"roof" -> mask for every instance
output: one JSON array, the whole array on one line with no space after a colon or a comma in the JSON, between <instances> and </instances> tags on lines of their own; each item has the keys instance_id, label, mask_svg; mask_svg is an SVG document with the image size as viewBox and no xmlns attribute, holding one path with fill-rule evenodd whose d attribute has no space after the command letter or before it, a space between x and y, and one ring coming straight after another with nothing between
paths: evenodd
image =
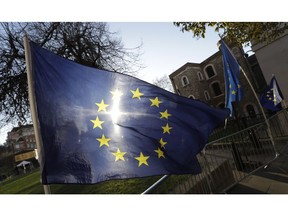
<instances>
[{"instance_id":1,"label":"roof","mask_svg":"<svg viewBox=\"0 0 288 216\"><path fill-rule=\"evenodd\" d=\"M180 73L184 71L182 70L185 70L185 68L190 66L191 67L201 67L206 66L207 62L208 62L216 57L216 56L221 54L220 51L218 51L200 63L196 63L188 62L175 71L168 76L171 78L176 76Z\"/></svg>"},{"instance_id":2,"label":"roof","mask_svg":"<svg viewBox=\"0 0 288 216\"><path fill-rule=\"evenodd\" d=\"M13 127L13 130L12 128L11 132L15 132L19 130L19 129L33 127L33 124L29 124L25 125L22 125L17 127Z\"/></svg>"},{"instance_id":3,"label":"roof","mask_svg":"<svg viewBox=\"0 0 288 216\"><path fill-rule=\"evenodd\" d=\"M175 76L182 72L185 68L190 66L191 67L195 66L199 67L200 65L200 64L188 62L188 63L185 64L175 71L169 75L170 78Z\"/></svg>"}]
</instances>

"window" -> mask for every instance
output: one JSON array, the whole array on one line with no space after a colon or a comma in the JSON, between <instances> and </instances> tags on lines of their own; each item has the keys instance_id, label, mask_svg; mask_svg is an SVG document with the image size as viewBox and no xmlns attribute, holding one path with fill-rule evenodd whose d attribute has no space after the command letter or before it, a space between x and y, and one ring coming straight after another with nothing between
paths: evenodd
<instances>
[{"instance_id":1,"label":"window","mask_svg":"<svg viewBox=\"0 0 288 216\"><path fill-rule=\"evenodd\" d=\"M195 99L194 95L189 95L188 98L193 99Z\"/></svg>"},{"instance_id":2,"label":"window","mask_svg":"<svg viewBox=\"0 0 288 216\"><path fill-rule=\"evenodd\" d=\"M199 72L201 71L197 72L198 80L201 81L203 80L203 77L201 72Z\"/></svg>"},{"instance_id":3,"label":"window","mask_svg":"<svg viewBox=\"0 0 288 216\"><path fill-rule=\"evenodd\" d=\"M218 96L222 94L222 93L219 82L217 81L218 82L213 82L211 85L213 92L214 92L214 96Z\"/></svg>"},{"instance_id":4,"label":"window","mask_svg":"<svg viewBox=\"0 0 288 216\"><path fill-rule=\"evenodd\" d=\"M182 86L185 86L189 84L188 78L185 76L184 75L181 79L182 83Z\"/></svg>"},{"instance_id":5,"label":"window","mask_svg":"<svg viewBox=\"0 0 288 216\"><path fill-rule=\"evenodd\" d=\"M210 95L208 91L204 91L204 94L205 98L207 101L210 100Z\"/></svg>"},{"instance_id":6,"label":"window","mask_svg":"<svg viewBox=\"0 0 288 216\"><path fill-rule=\"evenodd\" d=\"M15 144L15 148L18 149L20 148L20 144Z\"/></svg>"},{"instance_id":7,"label":"window","mask_svg":"<svg viewBox=\"0 0 288 216\"><path fill-rule=\"evenodd\" d=\"M246 110L249 116L249 117L253 118L256 117L256 112L253 105L250 104L246 106Z\"/></svg>"},{"instance_id":8,"label":"window","mask_svg":"<svg viewBox=\"0 0 288 216\"><path fill-rule=\"evenodd\" d=\"M206 75L207 75L207 79L209 79L215 76L216 74L214 70L212 65L208 65L205 69Z\"/></svg>"}]
</instances>

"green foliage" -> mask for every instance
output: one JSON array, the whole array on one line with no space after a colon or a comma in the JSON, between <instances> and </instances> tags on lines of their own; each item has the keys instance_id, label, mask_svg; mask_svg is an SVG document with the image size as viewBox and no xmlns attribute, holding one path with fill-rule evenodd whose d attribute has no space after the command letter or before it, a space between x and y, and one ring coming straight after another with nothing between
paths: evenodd
<instances>
[{"instance_id":1,"label":"green foliage","mask_svg":"<svg viewBox=\"0 0 288 216\"><path fill-rule=\"evenodd\" d=\"M218 32L220 37L223 38L225 37L226 40L231 43L236 43L239 45L251 45L251 43L266 42L270 42L285 32L288 28L288 23L272 22L175 22L174 25L181 28L181 32L187 31L193 33L193 37L200 38L205 38L206 30L207 27L211 27L214 28L215 32Z\"/></svg>"}]
</instances>

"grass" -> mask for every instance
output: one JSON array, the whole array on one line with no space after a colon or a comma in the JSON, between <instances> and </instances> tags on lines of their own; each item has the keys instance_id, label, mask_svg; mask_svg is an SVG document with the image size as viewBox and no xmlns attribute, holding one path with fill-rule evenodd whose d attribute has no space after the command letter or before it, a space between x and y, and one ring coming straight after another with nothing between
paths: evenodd
<instances>
[{"instance_id":1,"label":"grass","mask_svg":"<svg viewBox=\"0 0 288 216\"><path fill-rule=\"evenodd\" d=\"M56 184L50 185L51 193L54 194L140 194L160 178L159 176L154 176L156 177L151 177L135 179L121 180L114 180L103 182L98 184L90 185L78 185L70 184L72 185ZM40 182L40 170L38 169L30 173L28 173L0 183L0 194L44 194L43 186Z\"/></svg>"},{"instance_id":2,"label":"grass","mask_svg":"<svg viewBox=\"0 0 288 216\"><path fill-rule=\"evenodd\" d=\"M148 188L160 178L163 176L156 176L154 177L150 177L133 179L121 180L112 180L92 185L78 185L74 184L69 185L65 184L56 184L50 185L51 193L54 194L140 194ZM12 179L0 182L0 194L44 194L44 189L40 182L40 172L39 168L32 171L34 172L24 174L24 175L17 176ZM162 184L153 191L153 193L164 194L172 192L176 185L184 181L188 178L188 175L180 175L178 176L171 176ZM226 136L231 133L231 131L224 130L220 130L211 136L210 137L210 141L218 138L224 136ZM232 128L232 131L235 129L235 128Z\"/></svg>"},{"instance_id":3,"label":"grass","mask_svg":"<svg viewBox=\"0 0 288 216\"><path fill-rule=\"evenodd\" d=\"M4 181L5 182L0 183L0 194L43 194L44 192L42 185L40 183L40 173L39 169L31 173L23 174L25 175L18 176L12 179Z\"/></svg>"},{"instance_id":4,"label":"grass","mask_svg":"<svg viewBox=\"0 0 288 216\"><path fill-rule=\"evenodd\" d=\"M153 176L155 177L137 178L133 179L117 180L112 180L92 185L63 184L56 184L50 185L51 194L140 194L148 188L160 178L163 176ZM0 183L0 194L44 194L44 190L42 185L40 182L40 171L41 170L37 169L32 172L18 176ZM168 179L164 181L164 184L160 184L152 193L161 194L165 194L169 191L173 191L174 187L182 181L186 180L190 175L176 175L178 176L171 175Z\"/></svg>"}]
</instances>

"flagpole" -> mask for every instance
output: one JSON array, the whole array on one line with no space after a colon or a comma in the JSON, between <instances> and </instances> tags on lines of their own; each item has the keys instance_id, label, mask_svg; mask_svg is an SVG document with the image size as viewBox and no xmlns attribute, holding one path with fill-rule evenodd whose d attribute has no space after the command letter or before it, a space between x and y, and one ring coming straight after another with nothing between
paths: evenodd
<instances>
[{"instance_id":1,"label":"flagpole","mask_svg":"<svg viewBox=\"0 0 288 216\"><path fill-rule=\"evenodd\" d=\"M274 149L276 153L276 157L278 157L279 154L275 146L275 143L271 132L270 125L267 119L263 108L253 87L250 81L242 67L239 64L240 69L245 77L255 97L260 108L264 118L265 122L267 126L268 131L268 135L272 143Z\"/></svg>"},{"instance_id":2,"label":"flagpole","mask_svg":"<svg viewBox=\"0 0 288 216\"><path fill-rule=\"evenodd\" d=\"M169 177L169 175L165 175L163 176L152 185L147 189L143 192L142 193L141 195L147 194L155 188L167 178Z\"/></svg>"},{"instance_id":3,"label":"flagpole","mask_svg":"<svg viewBox=\"0 0 288 216\"><path fill-rule=\"evenodd\" d=\"M228 120L229 117L225 119L224 124L224 129L226 129L227 128ZM227 105L227 90L225 86L225 92L226 90L225 97L225 108ZM220 46L221 48L220 40L217 44L219 51L221 49ZM224 72L224 78L226 81L227 77L226 79L226 75ZM222 40L222 38L220 34L218 34L221 40Z\"/></svg>"},{"instance_id":4,"label":"flagpole","mask_svg":"<svg viewBox=\"0 0 288 216\"><path fill-rule=\"evenodd\" d=\"M38 159L40 166L41 173L42 175L43 167L43 153L42 155L43 150L43 146L40 131L40 129L37 116L37 109L35 103L35 99L34 88L32 80L32 69L31 58L31 54L28 37L26 33L25 32L24 39L24 44L25 54L26 66L27 76L28 86L28 90L30 105L32 117L34 131L35 135L36 143L38 154ZM51 194L50 186L49 185L45 185L43 184L44 193L47 194Z\"/></svg>"}]
</instances>

